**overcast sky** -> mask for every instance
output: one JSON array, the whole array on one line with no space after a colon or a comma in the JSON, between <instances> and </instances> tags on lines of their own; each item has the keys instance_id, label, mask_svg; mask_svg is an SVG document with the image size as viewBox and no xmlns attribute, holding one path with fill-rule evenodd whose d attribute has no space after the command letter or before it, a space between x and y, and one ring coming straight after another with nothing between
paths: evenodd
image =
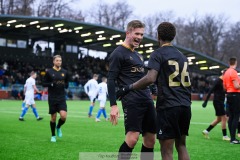
<instances>
[{"instance_id":1,"label":"overcast sky","mask_svg":"<svg viewBox=\"0 0 240 160\"><path fill-rule=\"evenodd\" d=\"M134 15L139 15L139 17L143 17L146 15L164 11L173 11L176 17L191 17L192 14L197 13L201 16L208 14L218 15L223 14L227 16L229 18L230 22L236 22L240 21L240 0L126 0L127 3L135 9L133 11ZM96 4L101 0L75 0L80 2L76 3L78 4L73 5L80 9L84 11L86 11L91 8L94 4ZM102 0L102 1L107 3L112 4L118 1L119 0Z\"/></svg>"}]
</instances>

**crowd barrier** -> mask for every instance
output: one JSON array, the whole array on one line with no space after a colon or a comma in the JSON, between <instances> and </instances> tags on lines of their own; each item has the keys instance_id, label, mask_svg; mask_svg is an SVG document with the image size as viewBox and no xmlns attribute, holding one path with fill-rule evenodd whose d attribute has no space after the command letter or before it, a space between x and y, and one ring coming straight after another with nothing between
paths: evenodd
<instances>
[{"instance_id":1,"label":"crowd barrier","mask_svg":"<svg viewBox=\"0 0 240 160\"><path fill-rule=\"evenodd\" d=\"M22 91L24 86L19 84L15 84L10 87L8 87L0 89L0 99L10 99L14 97L14 96ZM67 90L66 91L66 96L71 95L72 95L72 99L82 99L87 98L87 96L84 91L84 87L82 86L69 86ZM191 95L191 99L194 100L205 100L207 94L192 93ZM37 88L41 91L45 88L42 86L37 85ZM210 98L211 101L213 98L213 93ZM156 96L152 96L153 99L156 100Z\"/></svg>"}]
</instances>

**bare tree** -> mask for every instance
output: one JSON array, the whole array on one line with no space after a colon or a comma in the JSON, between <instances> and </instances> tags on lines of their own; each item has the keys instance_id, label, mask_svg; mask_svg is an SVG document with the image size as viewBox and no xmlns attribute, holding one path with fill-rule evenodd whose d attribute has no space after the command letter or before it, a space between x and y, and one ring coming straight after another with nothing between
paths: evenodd
<instances>
[{"instance_id":1,"label":"bare tree","mask_svg":"<svg viewBox=\"0 0 240 160\"><path fill-rule=\"evenodd\" d=\"M32 5L33 4L35 0L10 0L8 1L0 0L0 13L2 14L6 14L23 15L31 15L33 14L33 10Z\"/></svg>"},{"instance_id":2,"label":"bare tree","mask_svg":"<svg viewBox=\"0 0 240 160\"><path fill-rule=\"evenodd\" d=\"M6 2L4 0L0 0L0 13L3 14L5 13L4 7L5 8L4 2Z\"/></svg>"},{"instance_id":3,"label":"bare tree","mask_svg":"<svg viewBox=\"0 0 240 160\"><path fill-rule=\"evenodd\" d=\"M1 14L12 14L15 6L14 5L14 0L10 0L8 1L4 0L0 0L1 5L0 3L1 9L0 7L1 11Z\"/></svg>"},{"instance_id":4,"label":"bare tree","mask_svg":"<svg viewBox=\"0 0 240 160\"><path fill-rule=\"evenodd\" d=\"M174 22L175 21L175 17L173 11L168 11L164 12L160 12L152 15L149 15L143 18L143 22L144 22L146 26L145 30L147 35L148 35L155 38L157 37L157 27L161 22L168 21Z\"/></svg>"},{"instance_id":5,"label":"bare tree","mask_svg":"<svg viewBox=\"0 0 240 160\"><path fill-rule=\"evenodd\" d=\"M200 23L200 19L198 15L196 13L192 19L183 19L179 18L175 23L177 30L177 34L175 40L175 42L179 45L183 46L186 48L192 49L198 51L202 51L202 48L204 48L202 44L202 41L201 32L199 28Z\"/></svg>"},{"instance_id":6,"label":"bare tree","mask_svg":"<svg viewBox=\"0 0 240 160\"><path fill-rule=\"evenodd\" d=\"M178 31L177 33L176 42L177 44L206 54L210 56L218 59L222 57L222 52L220 52L220 49L223 43L223 36L225 33L227 28L226 27L227 21L228 19L223 15L214 16L212 15L206 15L200 19L196 13L192 20L188 19L184 22L179 21L176 23Z\"/></svg>"},{"instance_id":7,"label":"bare tree","mask_svg":"<svg viewBox=\"0 0 240 160\"><path fill-rule=\"evenodd\" d=\"M204 48L202 48L202 52L206 53L210 56L217 58L219 58L219 51L223 37L226 28L227 18L223 15L216 16L210 15L206 15L202 20L200 25L199 27L201 35Z\"/></svg>"},{"instance_id":8,"label":"bare tree","mask_svg":"<svg viewBox=\"0 0 240 160\"><path fill-rule=\"evenodd\" d=\"M88 20L92 20L95 24L96 23L103 25L114 27L121 29L125 29L124 28L128 20L132 14L132 7L128 5L125 1L119 1L116 3L112 5L111 4L103 3L101 0L95 7L91 8L91 11L89 11L90 15L91 18Z\"/></svg>"},{"instance_id":9,"label":"bare tree","mask_svg":"<svg viewBox=\"0 0 240 160\"><path fill-rule=\"evenodd\" d=\"M63 17L67 14L71 12L71 10L69 6L69 3L71 3L71 0L41 0L39 5L37 9L37 16L55 17Z\"/></svg>"},{"instance_id":10,"label":"bare tree","mask_svg":"<svg viewBox=\"0 0 240 160\"><path fill-rule=\"evenodd\" d=\"M34 0L15 0L14 4L15 6L15 8L13 14L20 15L32 15L33 13L33 9L31 5L34 3Z\"/></svg>"},{"instance_id":11,"label":"bare tree","mask_svg":"<svg viewBox=\"0 0 240 160\"><path fill-rule=\"evenodd\" d=\"M238 45L239 47L240 37L240 22L237 22L237 23L233 25L229 28L228 32L225 33L223 38L223 42L221 46L220 52L222 56L220 58L221 61L228 62L229 57L235 56L234 57L238 58L236 59L240 59L240 51Z\"/></svg>"}]
</instances>

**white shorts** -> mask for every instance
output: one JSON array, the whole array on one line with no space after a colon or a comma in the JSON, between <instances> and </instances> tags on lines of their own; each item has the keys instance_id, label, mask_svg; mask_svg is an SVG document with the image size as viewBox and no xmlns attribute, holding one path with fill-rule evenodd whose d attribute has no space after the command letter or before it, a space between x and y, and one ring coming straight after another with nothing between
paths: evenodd
<instances>
[{"instance_id":1,"label":"white shorts","mask_svg":"<svg viewBox=\"0 0 240 160\"><path fill-rule=\"evenodd\" d=\"M100 106L100 108L104 108L106 104L106 100L99 100Z\"/></svg>"},{"instance_id":2,"label":"white shorts","mask_svg":"<svg viewBox=\"0 0 240 160\"><path fill-rule=\"evenodd\" d=\"M94 98L96 98L96 96L89 96L90 101L93 102Z\"/></svg>"},{"instance_id":3,"label":"white shorts","mask_svg":"<svg viewBox=\"0 0 240 160\"><path fill-rule=\"evenodd\" d=\"M25 98L25 100L24 100L27 105L30 105L35 104L34 96L35 95L26 93Z\"/></svg>"}]
</instances>

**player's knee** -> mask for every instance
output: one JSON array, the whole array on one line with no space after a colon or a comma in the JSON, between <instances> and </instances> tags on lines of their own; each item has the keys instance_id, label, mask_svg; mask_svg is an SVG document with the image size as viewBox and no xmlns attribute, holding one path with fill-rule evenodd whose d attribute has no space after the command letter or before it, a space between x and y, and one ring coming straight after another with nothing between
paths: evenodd
<instances>
[{"instance_id":1,"label":"player's knee","mask_svg":"<svg viewBox=\"0 0 240 160\"><path fill-rule=\"evenodd\" d=\"M144 142L144 146L148 148L153 148L155 144L156 138L155 140L155 136L150 136L152 137L145 138L143 144Z\"/></svg>"},{"instance_id":2,"label":"player's knee","mask_svg":"<svg viewBox=\"0 0 240 160\"><path fill-rule=\"evenodd\" d=\"M160 150L162 155L164 156L168 155L172 155L173 153L173 148L171 146L167 146L161 145L161 146ZM176 149L178 150L177 146Z\"/></svg>"},{"instance_id":3,"label":"player's knee","mask_svg":"<svg viewBox=\"0 0 240 160\"><path fill-rule=\"evenodd\" d=\"M67 115L66 114L62 114L61 116L60 114L60 117L62 121L66 121Z\"/></svg>"},{"instance_id":4,"label":"player's knee","mask_svg":"<svg viewBox=\"0 0 240 160\"><path fill-rule=\"evenodd\" d=\"M138 137L132 137L128 139L126 143L127 143L129 147L134 148L134 147L136 144L138 140Z\"/></svg>"},{"instance_id":5,"label":"player's knee","mask_svg":"<svg viewBox=\"0 0 240 160\"><path fill-rule=\"evenodd\" d=\"M56 122L56 117L51 117L51 122Z\"/></svg>"},{"instance_id":6,"label":"player's knee","mask_svg":"<svg viewBox=\"0 0 240 160\"><path fill-rule=\"evenodd\" d=\"M51 115L51 122L56 122L56 116L57 118L56 114L52 114L54 115Z\"/></svg>"},{"instance_id":7,"label":"player's knee","mask_svg":"<svg viewBox=\"0 0 240 160\"><path fill-rule=\"evenodd\" d=\"M66 117L61 117L62 122L63 121L66 121Z\"/></svg>"}]
</instances>

